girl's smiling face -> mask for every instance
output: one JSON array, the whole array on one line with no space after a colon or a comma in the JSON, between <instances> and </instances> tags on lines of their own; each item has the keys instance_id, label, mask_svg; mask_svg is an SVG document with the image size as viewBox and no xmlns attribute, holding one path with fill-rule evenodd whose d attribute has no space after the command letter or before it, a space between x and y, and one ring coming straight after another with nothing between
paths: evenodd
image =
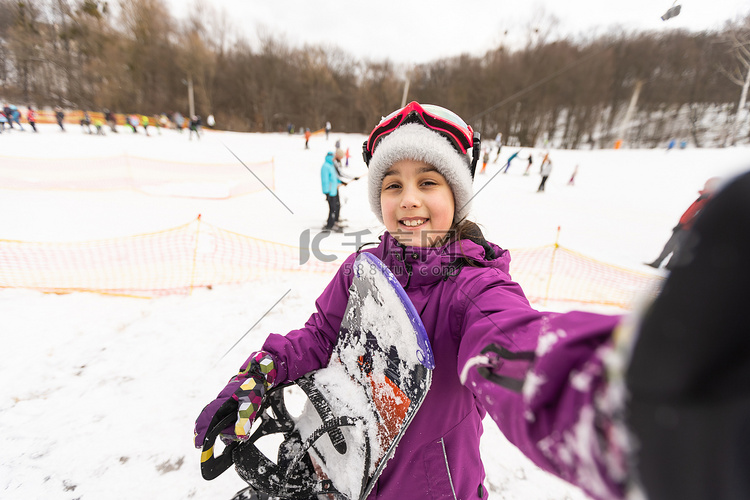
<instances>
[{"instance_id":1,"label":"girl's smiling face","mask_svg":"<svg viewBox=\"0 0 750 500\"><path fill-rule=\"evenodd\" d=\"M441 242L451 229L454 215L454 197L450 186L444 177L433 167L427 163L410 160L403 160L394 164L386 173L381 185L381 207L385 226L391 235L402 245L421 247L433 246Z\"/></svg>"}]
</instances>

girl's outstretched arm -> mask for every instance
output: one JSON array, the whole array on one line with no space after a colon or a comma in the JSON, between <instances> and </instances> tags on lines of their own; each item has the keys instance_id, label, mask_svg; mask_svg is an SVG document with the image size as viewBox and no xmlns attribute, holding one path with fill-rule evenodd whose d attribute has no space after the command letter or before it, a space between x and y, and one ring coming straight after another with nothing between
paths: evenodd
<instances>
[{"instance_id":1,"label":"girl's outstretched arm","mask_svg":"<svg viewBox=\"0 0 750 500\"><path fill-rule=\"evenodd\" d=\"M625 429L619 414L620 405L612 402L605 359L613 352L612 335L622 317L579 312L559 313L538 312L529 306L518 285L512 282L488 278L467 295L458 365L463 383L470 388L506 437L540 467L580 487L596 499L623 498L626 476L626 442L611 438Z\"/></svg>"}]
</instances>

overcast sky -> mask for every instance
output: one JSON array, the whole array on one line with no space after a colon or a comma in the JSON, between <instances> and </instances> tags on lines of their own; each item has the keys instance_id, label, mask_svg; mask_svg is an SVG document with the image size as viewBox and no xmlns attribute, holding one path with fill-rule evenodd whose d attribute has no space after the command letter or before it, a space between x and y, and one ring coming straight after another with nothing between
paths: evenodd
<instances>
[{"instance_id":1,"label":"overcast sky","mask_svg":"<svg viewBox=\"0 0 750 500\"><path fill-rule=\"evenodd\" d=\"M612 31L618 26L628 30L667 30L681 28L697 31L720 29L727 20L742 17L750 13L750 0L677 0L683 6L680 15L665 22L659 18L674 4L674 0L381 0L375 2L358 0L282 0L278 1L242 0L202 0L225 12L236 30L243 32L251 42L256 40L255 32L261 27L285 38L289 45L298 46L305 44L336 44L356 57L378 60L387 59L402 63L419 63L463 53L478 56L502 43L515 44L525 41L532 27L548 28L553 15L558 20L557 33L595 35ZM182 17L193 4L191 0L166 0L176 18Z\"/></svg>"}]
</instances>

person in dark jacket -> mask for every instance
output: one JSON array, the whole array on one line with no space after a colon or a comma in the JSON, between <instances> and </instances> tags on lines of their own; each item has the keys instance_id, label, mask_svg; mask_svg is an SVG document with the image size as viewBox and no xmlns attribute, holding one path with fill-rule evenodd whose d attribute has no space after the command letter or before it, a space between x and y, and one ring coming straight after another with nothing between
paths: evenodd
<instances>
[{"instance_id":1,"label":"person in dark jacket","mask_svg":"<svg viewBox=\"0 0 750 500\"><path fill-rule=\"evenodd\" d=\"M7 104L6 103L3 107L2 111L5 116L7 120L7 122L10 127L10 129L13 129L12 108Z\"/></svg>"},{"instance_id":2,"label":"person in dark jacket","mask_svg":"<svg viewBox=\"0 0 750 500\"><path fill-rule=\"evenodd\" d=\"M191 141L194 132L198 140L200 140L202 124L202 118L198 115L192 115L189 122L189 138Z\"/></svg>"},{"instance_id":3,"label":"person in dark jacket","mask_svg":"<svg viewBox=\"0 0 750 500\"><path fill-rule=\"evenodd\" d=\"M703 188L699 192L699 196L688 208L682 215L679 220L677 225L672 229L672 234L664 246L659 256L647 265L654 268L659 268L664 260L669 256L672 255L665 267L671 270L673 263L679 261L679 253L684 241L696 218L703 209L718 186L721 181L719 177L712 177L706 181Z\"/></svg>"},{"instance_id":4,"label":"person in dark jacket","mask_svg":"<svg viewBox=\"0 0 750 500\"><path fill-rule=\"evenodd\" d=\"M80 123L82 130L89 134L92 134L91 125L92 122L89 114L88 111L84 111L83 114L82 118L80 121Z\"/></svg>"},{"instance_id":5,"label":"person in dark jacket","mask_svg":"<svg viewBox=\"0 0 750 500\"><path fill-rule=\"evenodd\" d=\"M61 129L61 131L65 132L64 123L65 114L62 109L61 107L57 106L55 116L56 116L56 120L58 124Z\"/></svg>"},{"instance_id":6,"label":"person in dark jacket","mask_svg":"<svg viewBox=\"0 0 750 500\"><path fill-rule=\"evenodd\" d=\"M114 114L111 110L107 109L104 109L104 117L106 122L109 126L111 130L113 133L117 133L116 122L116 118Z\"/></svg>"}]
</instances>

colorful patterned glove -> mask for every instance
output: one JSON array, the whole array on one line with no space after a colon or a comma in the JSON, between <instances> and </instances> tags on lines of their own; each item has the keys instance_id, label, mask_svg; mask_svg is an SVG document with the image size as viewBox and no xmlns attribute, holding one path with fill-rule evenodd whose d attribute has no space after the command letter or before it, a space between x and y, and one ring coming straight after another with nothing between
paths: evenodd
<instances>
[{"instance_id":1,"label":"colorful patterned glove","mask_svg":"<svg viewBox=\"0 0 750 500\"><path fill-rule=\"evenodd\" d=\"M236 413L237 417L235 424L221 431L221 439L226 442L247 439L259 408L268 389L273 387L277 374L273 357L265 351L259 351L252 354L241 368L239 373L233 377L219 394L216 399L207 405L200 414L195 423L194 440L196 448L202 449L207 432L229 414Z\"/></svg>"}]
</instances>

